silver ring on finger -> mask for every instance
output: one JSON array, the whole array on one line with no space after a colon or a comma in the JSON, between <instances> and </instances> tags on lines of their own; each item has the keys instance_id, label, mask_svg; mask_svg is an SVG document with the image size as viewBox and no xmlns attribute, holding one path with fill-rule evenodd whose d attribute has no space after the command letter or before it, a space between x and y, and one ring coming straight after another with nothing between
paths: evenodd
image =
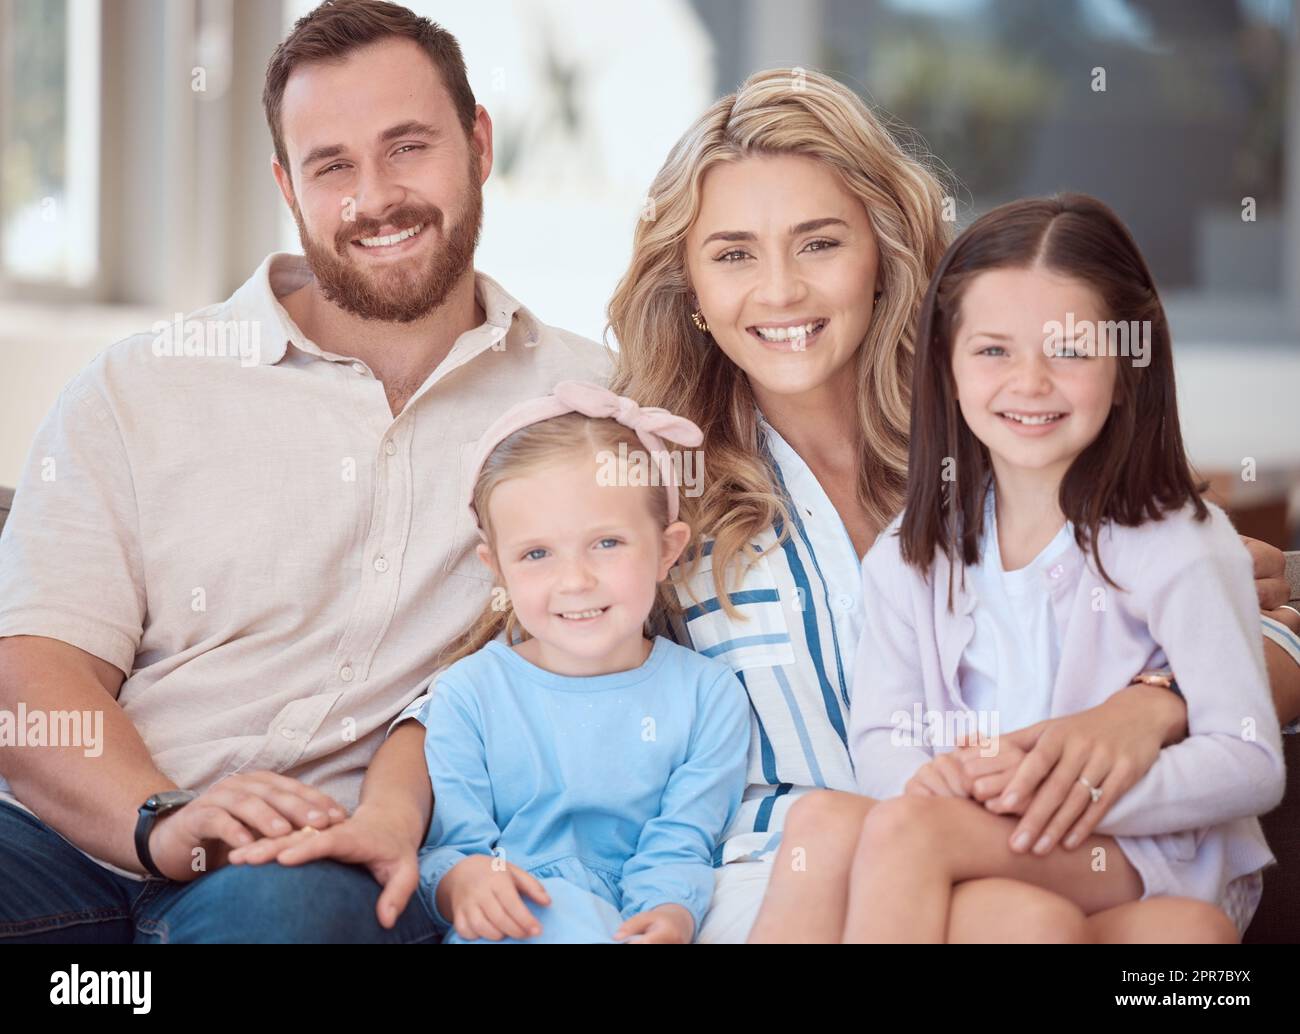
<instances>
[{"instance_id":1,"label":"silver ring on finger","mask_svg":"<svg viewBox=\"0 0 1300 1034\"><path fill-rule=\"evenodd\" d=\"M1096 803L1101 800L1103 792L1101 787L1093 785L1086 776L1081 775L1078 780L1088 791L1090 795L1092 803Z\"/></svg>"}]
</instances>

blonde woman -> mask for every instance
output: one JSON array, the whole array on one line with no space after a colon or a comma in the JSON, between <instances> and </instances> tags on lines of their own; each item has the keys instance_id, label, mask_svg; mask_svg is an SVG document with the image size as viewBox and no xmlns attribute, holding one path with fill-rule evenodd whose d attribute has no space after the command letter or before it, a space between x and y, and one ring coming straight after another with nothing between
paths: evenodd
<instances>
[{"instance_id":1,"label":"blonde woman","mask_svg":"<svg viewBox=\"0 0 1300 1034\"><path fill-rule=\"evenodd\" d=\"M950 236L942 185L924 161L905 149L851 90L816 72L773 70L757 74L707 110L675 146L650 188L653 216L637 225L631 263L609 306L609 325L619 345L612 390L687 417L704 430L703 493L682 502L694 536L672 577L680 613L672 618L678 641L732 665L750 696L751 726L748 789L715 857L715 894L700 941L838 940L844 881L819 866L817 829L861 819L873 802L858 794L846 744L852 667L864 616L859 561L901 505L905 487L913 336L919 302ZM1002 796L1019 795L1020 834L1051 849L1071 831L1087 834L1102 815L1078 821L1072 789L1085 765L1125 792L1150 768L1162 745L1185 735L1186 709L1177 695L1155 685L1119 686L1100 707L1004 736L1029 753ZM950 940L1050 939L1086 926L1084 918L1018 892L1004 929L983 919L1009 891L1005 880L965 883L953 897ZM1271 667L1280 715L1293 719L1300 670L1284 659ZM1212 914L1188 913L1181 927L1194 940L1227 936ZM1141 930L1092 930L1088 937L1141 936ZM1269 574L1282 558L1265 554Z\"/></svg>"}]
</instances>

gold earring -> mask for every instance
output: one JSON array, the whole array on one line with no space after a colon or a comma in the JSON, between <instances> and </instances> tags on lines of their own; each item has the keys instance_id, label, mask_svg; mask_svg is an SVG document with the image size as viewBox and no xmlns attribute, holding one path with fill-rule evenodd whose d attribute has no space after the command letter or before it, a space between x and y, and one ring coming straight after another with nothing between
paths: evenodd
<instances>
[{"instance_id":1,"label":"gold earring","mask_svg":"<svg viewBox=\"0 0 1300 1034\"><path fill-rule=\"evenodd\" d=\"M692 313L690 318L699 331L706 334L708 331L708 327L699 309Z\"/></svg>"}]
</instances>

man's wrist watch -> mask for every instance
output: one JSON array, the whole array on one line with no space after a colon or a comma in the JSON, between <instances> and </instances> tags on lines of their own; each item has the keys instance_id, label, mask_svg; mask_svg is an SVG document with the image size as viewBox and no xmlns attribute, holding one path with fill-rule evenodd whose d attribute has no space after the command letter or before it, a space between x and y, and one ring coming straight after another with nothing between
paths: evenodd
<instances>
[{"instance_id":1,"label":"man's wrist watch","mask_svg":"<svg viewBox=\"0 0 1300 1034\"><path fill-rule=\"evenodd\" d=\"M1171 670L1161 671L1144 671L1133 677L1130 684L1144 684L1158 686L1170 690L1183 699L1183 695Z\"/></svg>"},{"instance_id":2,"label":"man's wrist watch","mask_svg":"<svg viewBox=\"0 0 1300 1034\"><path fill-rule=\"evenodd\" d=\"M189 790L166 790L150 796L138 810L138 817L134 838L138 859L147 871L158 878L166 878L153 861L149 847L149 840L151 832L158 819L179 809L199 796L198 792Z\"/></svg>"}]
</instances>

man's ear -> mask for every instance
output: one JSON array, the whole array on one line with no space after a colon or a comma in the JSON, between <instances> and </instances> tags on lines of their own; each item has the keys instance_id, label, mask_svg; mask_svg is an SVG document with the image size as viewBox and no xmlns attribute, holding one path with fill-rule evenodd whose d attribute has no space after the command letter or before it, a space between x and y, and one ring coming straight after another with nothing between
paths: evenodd
<instances>
[{"instance_id":1,"label":"man's ear","mask_svg":"<svg viewBox=\"0 0 1300 1034\"><path fill-rule=\"evenodd\" d=\"M476 105L475 123L471 135L470 146L478 152L480 165L480 186L486 181L493 165L493 127L491 119L486 109L481 105Z\"/></svg>"},{"instance_id":2,"label":"man's ear","mask_svg":"<svg viewBox=\"0 0 1300 1034\"><path fill-rule=\"evenodd\" d=\"M279 162L277 157L273 155L271 159L272 172L283 198L292 211L295 201L291 176Z\"/></svg>"}]
</instances>

